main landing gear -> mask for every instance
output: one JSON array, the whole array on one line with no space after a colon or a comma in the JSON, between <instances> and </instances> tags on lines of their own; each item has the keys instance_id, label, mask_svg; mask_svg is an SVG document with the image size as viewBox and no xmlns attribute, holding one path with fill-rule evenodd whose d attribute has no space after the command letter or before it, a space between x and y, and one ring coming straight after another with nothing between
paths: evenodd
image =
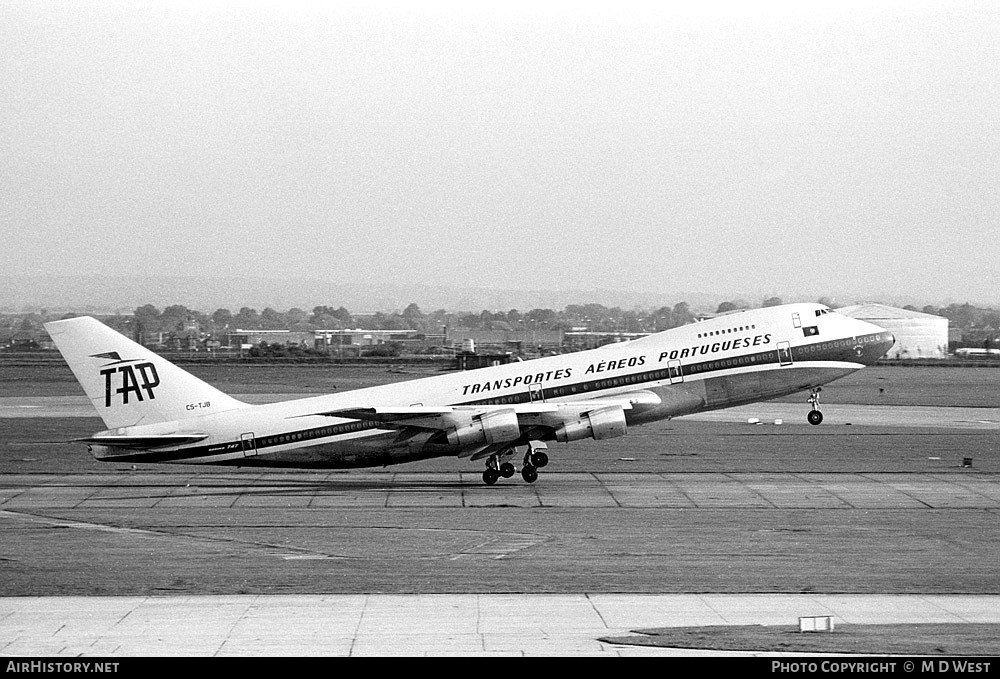
<instances>
[{"instance_id":1,"label":"main landing gear","mask_svg":"<svg viewBox=\"0 0 1000 679\"><path fill-rule=\"evenodd\" d=\"M525 482L532 483L536 480L538 475L537 469L548 465L548 457L544 450L544 444L535 444L536 447L529 446L525 454L522 467L521 474Z\"/></svg>"},{"instance_id":2,"label":"main landing gear","mask_svg":"<svg viewBox=\"0 0 1000 679\"><path fill-rule=\"evenodd\" d=\"M548 456L544 451L546 447L544 443L533 442L528 447L523 459L521 475L525 482L532 483L537 479L538 475L537 469L546 466L548 462ZM494 485L501 478L511 478L516 472L515 466L509 462L500 463L501 456L506 456L513 453L513 448L502 452L491 455L487 460L487 467L483 473L483 480L488 485Z\"/></svg>"},{"instance_id":3,"label":"main landing gear","mask_svg":"<svg viewBox=\"0 0 1000 679\"><path fill-rule=\"evenodd\" d=\"M516 471L514 465L509 462L499 463L500 455L494 454L487 459L487 467L483 473L483 480L488 485L494 485L500 477L509 478L513 476Z\"/></svg>"},{"instance_id":4,"label":"main landing gear","mask_svg":"<svg viewBox=\"0 0 1000 679\"><path fill-rule=\"evenodd\" d=\"M811 407L811 409L807 416L808 422L813 425L819 425L823 420L823 415L820 410L818 393L823 389L820 387L816 387L811 390L811 393L808 402Z\"/></svg>"}]
</instances>

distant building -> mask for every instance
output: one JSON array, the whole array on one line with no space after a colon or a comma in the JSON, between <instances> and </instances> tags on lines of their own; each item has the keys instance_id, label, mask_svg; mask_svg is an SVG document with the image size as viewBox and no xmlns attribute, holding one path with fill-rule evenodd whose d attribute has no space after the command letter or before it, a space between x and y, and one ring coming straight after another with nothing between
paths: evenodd
<instances>
[{"instance_id":1,"label":"distant building","mask_svg":"<svg viewBox=\"0 0 1000 679\"><path fill-rule=\"evenodd\" d=\"M892 332L896 341L885 357L891 359L911 359L944 358L948 356L949 336L948 318L911 310L903 309L875 303L866 303L836 309L835 311L849 317L870 322Z\"/></svg>"},{"instance_id":2,"label":"distant building","mask_svg":"<svg viewBox=\"0 0 1000 679\"><path fill-rule=\"evenodd\" d=\"M582 350L596 348L607 344L624 342L645 337L652 333L638 332L617 332L583 331L574 329L565 333L565 346L572 350Z\"/></svg>"},{"instance_id":3,"label":"distant building","mask_svg":"<svg viewBox=\"0 0 1000 679\"><path fill-rule=\"evenodd\" d=\"M509 354L488 354L460 353L455 355L455 367L459 370L469 370L492 366L510 364L513 357Z\"/></svg>"},{"instance_id":4,"label":"distant building","mask_svg":"<svg viewBox=\"0 0 1000 679\"><path fill-rule=\"evenodd\" d=\"M381 330L343 329L327 330L314 330L311 334L316 349L331 348L341 346L368 347L395 342L405 343L414 339L419 333L414 330Z\"/></svg>"},{"instance_id":5,"label":"distant building","mask_svg":"<svg viewBox=\"0 0 1000 679\"><path fill-rule=\"evenodd\" d=\"M226 334L226 346L233 349L247 348L258 345L262 342L269 344L295 345L311 347L313 342L313 332L295 332L287 330L243 330L237 329Z\"/></svg>"},{"instance_id":6,"label":"distant building","mask_svg":"<svg viewBox=\"0 0 1000 679\"><path fill-rule=\"evenodd\" d=\"M447 328L444 343L457 349L462 347L465 342L471 340L475 346L508 349L518 351L522 350L532 352L558 349L562 347L564 340L564 334L562 330L535 330L513 331L497 330L493 331L485 330L458 330Z\"/></svg>"}]
</instances>

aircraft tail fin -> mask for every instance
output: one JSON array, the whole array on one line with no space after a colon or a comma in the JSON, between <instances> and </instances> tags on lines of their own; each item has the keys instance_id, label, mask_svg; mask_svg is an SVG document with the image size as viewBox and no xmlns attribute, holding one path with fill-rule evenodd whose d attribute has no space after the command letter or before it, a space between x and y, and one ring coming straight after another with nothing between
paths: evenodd
<instances>
[{"instance_id":1,"label":"aircraft tail fin","mask_svg":"<svg viewBox=\"0 0 1000 679\"><path fill-rule=\"evenodd\" d=\"M44 324L46 330L109 429L179 420L245 407L244 403L227 395L158 355L91 317L79 317Z\"/></svg>"}]
</instances>

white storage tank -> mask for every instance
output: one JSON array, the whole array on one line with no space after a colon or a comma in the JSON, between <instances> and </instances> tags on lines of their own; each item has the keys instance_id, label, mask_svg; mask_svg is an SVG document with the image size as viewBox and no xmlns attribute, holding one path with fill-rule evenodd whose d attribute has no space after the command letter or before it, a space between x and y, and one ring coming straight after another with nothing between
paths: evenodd
<instances>
[{"instance_id":1,"label":"white storage tank","mask_svg":"<svg viewBox=\"0 0 1000 679\"><path fill-rule=\"evenodd\" d=\"M946 358L948 353L948 318L911 310L903 309L875 303L866 303L835 309L835 311L849 317L870 322L892 332L895 337L895 343L885 356L890 359L911 359Z\"/></svg>"}]
</instances>

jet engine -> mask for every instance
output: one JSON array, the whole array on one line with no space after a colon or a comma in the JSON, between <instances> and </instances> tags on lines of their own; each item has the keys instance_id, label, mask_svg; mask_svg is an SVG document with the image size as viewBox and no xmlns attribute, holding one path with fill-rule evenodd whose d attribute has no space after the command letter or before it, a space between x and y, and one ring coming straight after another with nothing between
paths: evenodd
<instances>
[{"instance_id":1,"label":"jet engine","mask_svg":"<svg viewBox=\"0 0 1000 679\"><path fill-rule=\"evenodd\" d=\"M627 425L623 408L618 405L597 408L584 412L578 420L565 421L556 427L554 432L557 441L566 442L587 438L593 438L597 440L619 437L627 434Z\"/></svg>"},{"instance_id":2,"label":"jet engine","mask_svg":"<svg viewBox=\"0 0 1000 679\"><path fill-rule=\"evenodd\" d=\"M520 429L517 415L513 409L490 411L470 416L467 421L457 423L455 427L447 431L447 440L449 444L457 446L464 446L488 443L502 443L515 440L520 436Z\"/></svg>"}]
</instances>

